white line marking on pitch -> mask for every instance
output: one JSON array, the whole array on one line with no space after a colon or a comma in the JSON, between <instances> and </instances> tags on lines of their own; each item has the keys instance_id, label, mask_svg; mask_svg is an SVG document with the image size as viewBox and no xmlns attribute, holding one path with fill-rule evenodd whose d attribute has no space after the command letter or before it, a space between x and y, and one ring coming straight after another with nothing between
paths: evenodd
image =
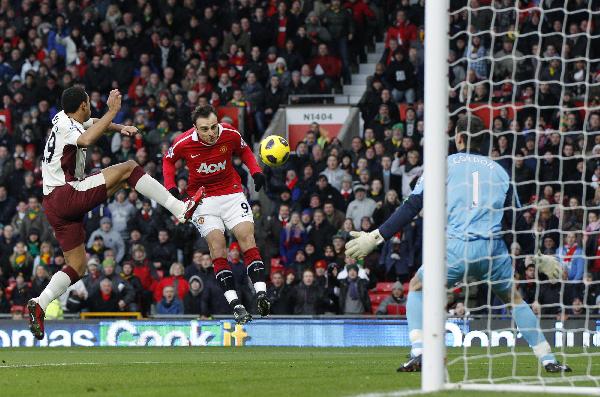
<instances>
[{"instance_id":1,"label":"white line marking on pitch","mask_svg":"<svg viewBox=\"0 0 600 397\"><path fill-rule=\"evenodd\" d=\"M62 363L52 363L30 364L1 365L0 364L0 368L24 368L47 367L77 366L103 365L113 365L144 364L148 365L165 364L178 364L174 362L148 361L135 361L133 362L108 363L106 362L102 363L92 362L84 362Z\"/></svg>"},{"instance_id":2,"label":"white line marking on pitch","mask_svg":"<svg viewBox=\"0 0 600 397\"><path fill-rule=\"evenodd\" d=\"M399 391L383 392L377 393L375 393L361 394L354 397L400 397L411 396L416 395L429 394L429 392L424 392L420 390L401 390Z\"/></svg>"}]
</instances>

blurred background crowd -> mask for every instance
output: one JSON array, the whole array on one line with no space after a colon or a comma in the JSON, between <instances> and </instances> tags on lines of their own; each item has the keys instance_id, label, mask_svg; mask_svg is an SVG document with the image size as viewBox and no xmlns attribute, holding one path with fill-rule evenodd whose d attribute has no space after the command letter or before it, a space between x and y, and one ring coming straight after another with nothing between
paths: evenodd
<instances>
[{"instance_id":1,"label":"blurred background crowd","mask_svg":"<svg viewBox=\"0 0 600 397\"><path fill-rule=\"evenodd\" d=\"M244 138L253 144L260 139L277 109L288 104L323 103L323 96L338 92L377 42L385 41L385 48L359 104L365 127L345 146L320 134L320 126L314 122L284 168L266 168L268 207L263 199L252 201L257 243L270 271L269 293L275 314L403 314L408 280L421 264L422 219L418 217L372 255L358 262L344 256L344 245L353 230L371 231L384 222L408 195L423 171L423 0L259 0L15 1L1 0L0 5L0 205L0 312L19 316L29 297L38 295L64 261L42 209L40 158L52 116L60 110L61 91L75 84L82 84L90 95L93 118L106 111L105 96L114 87L125 93L125 104L115 121L136 125L142 133L133 138L106 134L88 154L89 173L132 158L160 181L161 160L173 139L191 126L190 111L200 104L244 109ZM467 0L452 0L449 65L451 118L447 134L453 136L453 124L471 105L478 106L491 131L482 151L498 161L513 178L522 207L507 218L505 239L514 256L515 272L526 299L538 313L556 315L566 304L571 315L598 311L600 263L600 133L598 53L600 32L600 4L572 1L569 12L553 10L564 1L519 1L519 13L510 0L470 0L471 11L462 10ZM133 190L125 189L86 215L88 274L51 307L56 313L88 311L140 311L145 314L227 314L230 310L214 277L208 247L191 224L182 224ZM558 256L564 267L564 283L540 283L530 257L538 250ZM459 315L486 310L487 288L481 286L453 290L451 302L470 301L468 306L450 303L451 313ZM252 308L252 293L237 243L231 240L229 255L241 300ZM176 173L180 192L185 192L187 169L179 162ZM249 177L239 160L234 164L246 185ZM494 113L487 110L492 103L499 107Z\"/></svg>"}]
</instances>

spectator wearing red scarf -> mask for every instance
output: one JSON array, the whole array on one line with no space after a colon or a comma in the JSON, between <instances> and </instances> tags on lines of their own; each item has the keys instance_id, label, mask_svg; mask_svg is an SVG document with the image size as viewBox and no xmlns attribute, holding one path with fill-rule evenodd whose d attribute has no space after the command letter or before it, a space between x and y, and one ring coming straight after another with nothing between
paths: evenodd
<instances>
[{"instance_id":1,"label":"spectator wearing red scarf","mask_svg":"<svg viewBox=\"0 0 600 397\"><path fill-rule=\"evenodd\" d=\"M367 58L365 50L365 47L368 43L371 47L373 44L372 40L373 34L372 29L369 29L370 21L375 21L375 14L367 4L362 0L350 0L344 3L344 8L351 10L354 24L355 33L353 37L352 44L355 52L359 55L361 63L366 62ZM369 44L366 40L370 40Z\"/></svg>"},{"instance_id":2,"label":"spectator wearing red scarf","mask_svg":"<svg viewBox=\"0 0 600 397\"><path fill-rule=\"evenodd\" d=\"M282 229L280 237L280 254L284 259L287 264L289 264L293 262L297 251L303 249L307 239L307 235L301 220L300 216L296 211L291 215L289 223Z\"/></svg>"},{"instance_id":3,"label":"spectator wearing red scarf","mask_svg":"<svg viewBox=\"0 0 600 397\"><path fill-rule=\"evenodd\" d=\"M119 311L118 302L119 301L118 294L113 290L113 286L110 280L105 278L100 283L100 288L93 292L88 299L88 307L90 312L115 312Z\"/></svg>"},{"instance_id":4,"label":"spectator wearing red scarf","mask_svg":"<svg viewBox=\"0 0 600 397\"><path fill-rule=\"evenodd\" d=\"M133 266L133 275L141 282L142 289L140 296L141 309L142 313L149 313L151 305L153 301L153 294L157 281L157 275L153 274L153 270L150 265L150 263L146 256L145 248L141 245L135 245L132 250L132 259L129 263Z\"/></svg>"},{"instance_id":5,"label":"spectator wearing red scarf","mask_svg":"<svg viewBox=\"0 0 600 397\"><path fill-rule=\"evenodd\" d=\"M282 49L285 47L285 43L288 36L296 33L294 32L288 32L289 25L289 21L287 9L287 5L284 1L280 1L277 6L277 13L271 16L271 24L275 30L274 34L276 46Z\"/></svg>"},{"instance_id":6,"label":"spectator wearing red scarf","mask_svg":"<svg viewBox=\"0 0 600 397\"><path fill-rule=\"evenodd\" d=\"M330 91L334 84L338 83L341 76L342 64L340 59L329 54L328 48L326 44L320 44L318 48L318 55L311 61L310 65L313 70L316 77L321 80L322 86L321 88L326 92Z\"/></svg>"},{"instance_id":7,"label":"spectator wearing red scarf","mask_svg":"<svg viewBox=\"0 0 600 397\"><path fill-rule=\"evenodd\" d=\"M238 48L236 52L236 53L231 56L229 61L231 65L235 66L235 67L240 73L243 69L247 62L247 60L244 49L242 48Z\"/></svg>"},{"instance_id":8,"label":"spectator wearing red scarf","mask_svg":"<svg viewBox=\"0 0 600 397\"><path fill-rule=\"evenodd\" d=\"M386 47L381 57L379 62L385 64L386 66L390 64L394 59L394 53L400 48L396 39L393 39L389 41L389 47Z\"/></svg>"},{"instance_id":9,"label":"spectator wearing red scarf","mask_svg":"<svg viewBox=\"0 0 600 397\"><path fill-rule=\"evenodd\" d=\"M298 185L299 179L297 175L295 170L291 169L286 172L286 179L285 183L287 188L291 191L291 200L293 204L298 201L302 194L302 192Z\"/></svg>"},{"instance_id":10,"label":"spectator wearing red scarf","mask_svg":"<svg viewBox=\"0 0 600 397\"><path fill-rule=\"evenodd\" d=\"M133 256L131 263L134 265L133 273L140 281L144 290L149 291L154 291L154 287L156 283L156 278L153 276L149 261L146 257L146 253L144 247L141 245L137 245L133 250L132 256Z\"/></svg>"},{"instance_id":11,"label":"spectator wearing red scarf","mask_svg":"<svg viewBox=\"0 0 600 397\"><path fill-rule=\"evenodd\" d=\"M136 216L131 217L128 222L128 230L139 230L141 234L147 237L146 241L155 242L158 234L159 225L161 224L160 215L152 208L150 200L144 199L142 202L142 208L138 210Z\"/></svg>"},{"instance_id":12,"label":"spectator wearing red scarf","mask_svg":"<svg viewBox=\"0 0 600 397\"><path fill-rule=\"evenodd\" d=\"M565 279L582 281L585 268L585 262L581 248L577 242L577 238L575 232L568 232L565 238L565 243L562 248L557 249L556 254L563 267L565 275Z\"/></svg>"},{"instance_id":13,"label":"spectator wearing red scarf","mask_svg":"<svg viewBox=\"0 0 600 397\"><path fill-rule=\"evenodd\" d=\"M396 15L396 20L394 26L389 27L386 34L385 42L385 46L389 48L389 41L394 39L398 41L399 45L406 50L408 50L410 43L417 40L417 27L406 19L406 12L403 10L399 10Z\"/></svg>"}]
</instances>

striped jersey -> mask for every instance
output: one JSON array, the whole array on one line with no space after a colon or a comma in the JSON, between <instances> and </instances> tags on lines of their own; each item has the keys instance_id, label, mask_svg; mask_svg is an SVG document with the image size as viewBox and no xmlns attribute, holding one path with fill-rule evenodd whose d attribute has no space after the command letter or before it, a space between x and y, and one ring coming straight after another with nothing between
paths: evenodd
<instances>
[{"instance_id":1,"label":"striped jersey","mask_svg":"<svg viewBox=\"0 0 600 397\"><path fill-rule=\"evenodd\" d=\"M62 186L69 182L80 180L84 178L86 154L86 148L79 148L77 145L77 139L84 131L92 125L91 119L82 124L68 116L63 110L56 114L52 120L52 128L44 149L42 164L43 192L46 195L50 194L55 187Z\"/></svg>"}]
</instances>

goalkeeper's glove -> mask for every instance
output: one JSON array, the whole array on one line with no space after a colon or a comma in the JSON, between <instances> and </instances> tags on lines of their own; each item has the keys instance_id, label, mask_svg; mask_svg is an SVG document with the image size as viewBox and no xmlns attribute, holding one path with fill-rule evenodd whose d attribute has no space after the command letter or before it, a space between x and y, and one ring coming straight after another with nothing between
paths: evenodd
<instances>
[{"instance_id":1,"label":"goalkeeper's glove","mask_svg":"<svg viewBox=\"0 0 600 397\"><path fill-rule=\"evenodd\" d=\"M384 239L377 229L369 233L352 231L351 230L350 235L353 239L347 242L345 246L345 254L353 258L358 259L363 258L372 252L380 244L384 242Z\"/></svg>"},{"instance_id":2,"label":"goalkeeper's glove","mask_svg":"<svg viewBox=\"0 0 600 397\"><path fill-rule=\"evenodd\" d=\"M259 192L264 185L265 187L266 181L264 174L260 172L258 172L253 175L252 175L256 192Z\"/></svg>"},{"instance_id":3,"label":"goalkeeper's glove","mask_svg":"<svg viewBox=\"0 0 600 397\"><path fill-rule=\"evenodd\" d=\"M538 271L546 275L550 281L555 282L561 280L563 272L563 268L559 261L553 256L548 255L544 255L538 252L533 259Z\"/></svg>"}]
</instances>

